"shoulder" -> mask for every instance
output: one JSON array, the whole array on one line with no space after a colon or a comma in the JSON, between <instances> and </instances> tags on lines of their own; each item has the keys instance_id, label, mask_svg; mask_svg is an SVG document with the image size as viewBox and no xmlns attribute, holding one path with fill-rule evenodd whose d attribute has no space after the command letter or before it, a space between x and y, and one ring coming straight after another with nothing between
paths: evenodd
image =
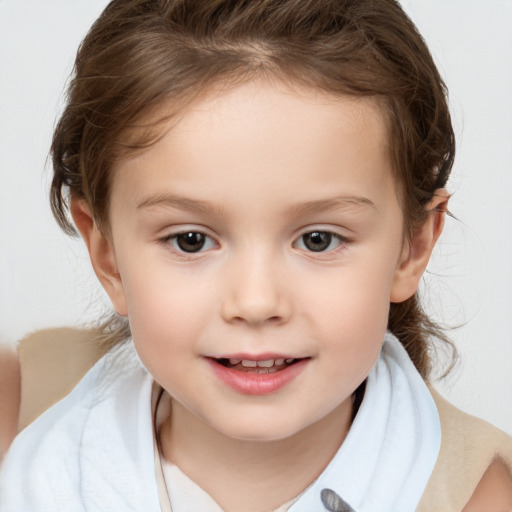
<instances>
[{"instance_id":1,"label":"shoulder","mask_svg":"<svg viewBox=\"0 0 512 512\"><path fill-rule=\"evenodd\" d=\"M0 478L0 509L5 510L31 510L39 500L42 506L36 510L49 510L46 503L56 506L55 510L70 505L65 497L63 502L58 496L77 493L79 483L76 477L80 470L80 454L84 429L87 423L91 403L94 402L99 378L98 367L94 367L70 394L41 414L17 435L10 447L3 462ZM39 489L56 489L56 483L66 491L55 494L55 504L44 491L41 497ZM60 470L64 467L65 471Z\"/></svg>"},{"instance_id":2,"label":"shoulder","mask_svg":"<svg viewBox=\"0 0 512 512\"><path fill-rule=\"evenodd\" d=\"M420 504L419 511L442 510L476 510L469 507L484 495L488 501L490 491L494 494L493 498L505 500L509 499L512 483L510 476L512 469L512 437L486 422L463 412L452 405L439 395L435 390L430 389L438 410L441 424L442 440L438 459ZM488 502L485 510L508 510L512 505L507 508L493 508L492 502Z\"/></svg>"},{"instance_id":3,"label":"shoulder","mask_svg":"<svg viewBox=\"0 0 512 512\"><path fill-rule=\"evenodd\" d=\"M108 488L121 489L124 481L143 481L149 464L140 453L145 454L148 450L139 447L141 432L145 445L152 447L150 394L152 382L147 373L136 359L129 354L109 354L102 357L86 374L68 395L42 413L16 437L9 450L3 464L0 480L0 510L77 510L70 506L85 492L93 500L95 495L92 489L101 490L101 495L109 497L109 503L117 503L108 510L122 510L116 500L120 497ZM130 488L124 490L124 495L139 491ZM137 425L137 429L124 429L126 424Z\"/></svg>"},{"instance_id":4,"label":"shoulder","mask_svg":"<svg viewBox=\"0 0 512 512\"><path fill-rule=\"evenodd\" d=\"M478 512L484 510L491 512L509 511L512 510L512 478L509 471L501 459L496 459L491 464L478 484L470 499L464 508L464 512Z\"/></svg>"},{"instance_id":5,"label":"shoulder","mask_svg":"<svg viewBox=\"0 0 512 512\"><path fill-rule=\"evenodd\" d=\"M105 352L106 348L98 342L98 333L97 329L51 328L33 332L22 339L18 344L17 351L10 347L0 345L0 419L0 460L5 454L17 432L24 429L46 410L67 395L87 372Z\"/></svg>"},{"instance_id":6,"label":"shoulder","mask_svg":"<svg viewBox=\"0 0 512 512\"><path fill-rule=\"evenodd\" d=\"M21 400L19 416L19 429L22 430L47 409L67 395L79 381L106 351L97 341L97 333L96 329L52 328L34 332L20 341L18 348L18 352L21 374Z\"/></svg>"}]
</instances>

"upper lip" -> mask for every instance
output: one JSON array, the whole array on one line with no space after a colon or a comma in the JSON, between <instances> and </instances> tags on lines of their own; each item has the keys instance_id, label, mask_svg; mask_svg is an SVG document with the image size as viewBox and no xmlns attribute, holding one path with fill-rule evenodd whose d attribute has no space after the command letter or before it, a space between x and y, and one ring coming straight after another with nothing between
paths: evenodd
<instances>
[{"instance_id":1,"label":"upper lip","mask_svg":"<svg viewBox=\"0 0 512 512\"><path fill-rule=\"evenodd\" d=\"M293 355L287 354L272 353L267 353L254 354L242 353L234 353L218 355L209 357L216 359L235 359L255 361L263 361L281 359L300 359L302 358Z\"/></svg>"}]
</instances>

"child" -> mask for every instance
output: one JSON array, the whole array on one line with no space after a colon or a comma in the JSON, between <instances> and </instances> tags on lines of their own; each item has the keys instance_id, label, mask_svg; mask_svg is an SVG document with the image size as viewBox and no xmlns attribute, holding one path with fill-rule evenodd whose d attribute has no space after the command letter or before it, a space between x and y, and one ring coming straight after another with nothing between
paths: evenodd
<instances>
[{"instance_id":1,"label":"child","mask_svg":"<svg viewBox=\"0 0 512 512\"><path fill-rule=\"evenodd\" d=\"M443 83L421 38L398 4L391 0L217 0L114 0L94 25L79 50L67 106L56 129L53 148L52 209L64 230L74 233L67 209L88 247L93 266L119 317L106 328L112 345L131 336L135 350L112 348L67 397L30 424L14 441L2 471L0 506L1 511L148 510L253 512L457 510L512 508L511 439L452 409L425 385L431 365L429 343L442 332L422 311L416 291L444 221L449 196L445 188L453 160L454 138Z\"/></svg>"}]
</instances>

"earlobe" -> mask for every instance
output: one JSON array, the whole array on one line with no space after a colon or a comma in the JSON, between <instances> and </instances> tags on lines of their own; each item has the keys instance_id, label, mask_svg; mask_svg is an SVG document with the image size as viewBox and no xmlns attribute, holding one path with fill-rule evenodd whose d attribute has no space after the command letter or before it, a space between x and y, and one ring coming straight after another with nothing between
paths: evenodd
<instances>
[{"instance_id":1,"label":"earlobe","mask_svg":"<svg viewBox=\"0 0 512 512\"><path fill-rule=\"evenodd\" d=\"M87 247L92 265L96 275L107 293L117 313L126 317L127 311L126 300L122 280L117 268L114 249L111 241L101 232L90 211L89 207L84 199L72 198L70 206L71 215Z\"/></svg>"},{"instance_id":2,"label":"earlobe","mask_svg":"<svg viewBox=\"0 0 512 512\"><path fill-rule=\"evenodd\" d=\"M427 266L434 247L443 230L449 196L448 192L444 189L439 189L435 193L433 198L426 207L427 215L425 220L412 234L411 239L405 243L395 274L391 292L390 301L396 303L402 302L408 299L417 291L420 280Z\"/></svg>"}]
</instances>

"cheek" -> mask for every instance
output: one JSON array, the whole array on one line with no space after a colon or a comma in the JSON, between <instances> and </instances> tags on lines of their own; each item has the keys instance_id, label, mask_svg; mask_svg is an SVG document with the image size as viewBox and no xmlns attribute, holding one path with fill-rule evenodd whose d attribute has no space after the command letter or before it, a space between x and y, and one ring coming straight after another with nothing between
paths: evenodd
<instances>
[{"instance_id":1,"label":"cheek","mask_svg":"<svg viewBox=\"0 0 512 512\"><path fill-rule=\"evenodd\" d=\"M329 346L328 355L347 372L354 376L363 375L369 370L378 356L387 327L390 301L389 300L393 273L390 265L380 265L373 260L370 265L351 266L333 273L324 283L324 287L310 287L309 309L305 301L302 314L316 330L315 337ZM345 361L350 361L350 365L346 365ZM360 263L364 263L361 258Z\"/></svg>"},{"instance_id":2,"label":"cheek","mask_svg":"<svg viewBox=\"0 0 512 512\"><path fill-rule=\"evenodd\" d=\"M193 340L200 337L200 325L205 322L203 316L208 309L206 302L207 296L202 286L196 286L195 280L187 279L185 272L176 272L171 275L164 267L160 268L156 265L145 268L134 260L133 265L127 265L122 273L131 330L135 345L140 353L145 351L149 347L161 356L167 353L175 353L186 347L194 346Z\"/></svg>"},{"instance_id":3,"label":"cheek","mask_svg":"<svg viewBox=\"0 0 512 512\"><path fill-rule=\"evenodd\" d=\"M342 325L347 329L353 328L364 332L366 327L371 328L374 324L386 326L394 273L394 267L392 263L386 265L369 257L367 262L360 260L358 265L349 265L345 268L335 269L327 275L322 277L322 284L316 279L304 284L304 305L308 302L314 309L316 315L334 326L338 324Z\"/></svg>"},{"instance_id":4,"label":"cheek","mask_svg":"<svg viewBox=\"0 0 512 512\"><path fill-rule=\"evenodd\" d=\"M387 328L389 307L389 302L385 300L377 301L374 296L370 296L358 290L350 293L348 300L344 297L325 305L322 323L319 328L324 332L318 337L329 343L329 351L335 360L343 362L350 362L351 369L358 373L359 369L369 370L378 355ZM321 318L320 308L316 315Z\"/></svg>"}]
</instances>

